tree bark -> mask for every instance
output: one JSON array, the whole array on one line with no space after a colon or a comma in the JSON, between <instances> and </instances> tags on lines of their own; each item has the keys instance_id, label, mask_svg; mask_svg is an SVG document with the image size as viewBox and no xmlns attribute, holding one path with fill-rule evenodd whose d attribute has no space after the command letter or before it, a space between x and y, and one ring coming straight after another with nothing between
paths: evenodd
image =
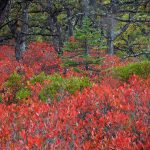
<instances>
[{"instance_id":1,"label":"tree bark","mask_svg":"<svg viewBox=\"0 0 150 150\"><path fill-rule=\"evenodd\" d=\"M4 22L6 14L8 13L10 2L10 0L0 0L0 25Z\"/></svg>"},{"instance_id":2,"label":"tree bark","mask_svg":"<svg viewBox=\"0 0 150 150\"><path fill-rule=\"evenodd\" d=\"M68 25L67 23L68 27L68 37L74 36L73 35L73 25L71 21L71 15L72 17L71 8L67 8L67 13Z\"/></svg>"},{"instance_id":3,"label":"tree bark","mask_svg":"<svg viewBox=\"0 0 150 150\"><path fill-rule=\"evenodd\" d=\"M108 23L107 34L108 40L107 38L108 48L107 53L111 55L115 54L114 53L114 43L113 45L114 37L114 25L115 27L114 22L114 16L112 13L108 18Z\"/></svg>"},{"instance_id":4,"label":"tree bark","mask_svg":"<svg viewBox=\"0 0 150 150\"><path fill-rule=\"evenodd\" d=\"M89 0L82 0L82 10L83 12L85 17L88 17L89 13Z\"/></svg>"},{"instance_id":5,"label":"tree bark","mask_svg":"<svg viewBox=\"0 0 150 150\"><path fill-rule=\"evenodd\" d=\"M23 44L21 32L19 32L15 34L16 39L15 52L15 56L17 61L21 60L22 58L22 46L23 46L22 42Z\"/></svg>"},{"instance_id":6,"label":"tree bark","mask_svg":"<svg viewBox=\"0 0 150 150\"><path fill-rule=\"evenodd\" d=\"M22 8L21 22L19 19L16 25L17 27L16 26L15 36L16 42L15 49L15 53L16 59L18 62L21 58L22 60L22 55L23 51L25 51L27 46L26 45L26 37L28 33L28 6L26 1L22 0L21 6Z\"/></svg>"},{"instance_id":7,"label":"tree bark","mask_svg":"<svg viewBox=\"0 0 150 150\"><path fill-rule=\"evenodd\" d=\"M28 33L28 16L29 18L28 13L28 7L27 3L23 1L22 6L22 18L21 16L22 20L22 31L21 32L23 33L21 39L22 37L22 42L20 48L21 46L21 51L25 51L27 46L26 36Z\"/></svg>"},{"instance_id":8,"label":"tree bark","mask_svg":"<svg viewBox=\"0 0 150 150\"><path fill-rule=\"evenodd\" d=\"M53 36L52 39L53 44L57 53L61 54L62 52L63 43L63 39L62 32L63 34L61 26L58 21L57 18L58 13L53 9L53 5L51 1L48 1L48 3L47 7L48 11L47 10L48 14L48 19L47 17L48 21L47 19L48 25L49 27L51 32L52 32L56 35L58 36Z\"/></svg>"}]
</instances>

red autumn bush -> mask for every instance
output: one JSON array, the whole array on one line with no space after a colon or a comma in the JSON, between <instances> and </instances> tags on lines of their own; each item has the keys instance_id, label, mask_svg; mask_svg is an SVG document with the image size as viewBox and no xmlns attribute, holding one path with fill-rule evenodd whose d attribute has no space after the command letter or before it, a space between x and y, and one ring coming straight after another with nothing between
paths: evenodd
<instances>
[{"instance_id":1,"label":"red autumn bush","mask_svg":"<svg viewBox=\"0 0 150 150\"><path fill-rule=\"evenodd\" d=\"M17 66L17 62L14 61L13 63L11 60L7 59L0 61L0 75L1 73L0 82L0 88L1 86L10 75L11 74L14 72Z\"/></svg>"},{"instance_id":2,"label":"red autumn bush","mask_svg":"<svg viewBox=\"0 0 150 150\"><path fill-rule=\"evenodd\" d=\"M88 88L83 91L83 93L76 93L76 95L68 98L60 102L50 106L50 105L43 103L33 103L26 105L25 104L19 105L12 105L8 106L1 104L0 107L0 119L3 120L0 125L0 147L3 149L10 148L23 149L21 148L30 149L100 149L116 149L120 150L125 149L131 149L135 150L142 149L150 149L149 124L148 118L149 114L150 85L150 83L134 76L129 81L129 83L122 84L117 87L110 86L104 82L99 85L94 85L92 89Z\"/></svg>"},{"instance_id":3,"label":"red autumn bush","mask_svg":"<svg viewBox=\"0 0 150 150\"><path fill-rule=\"evenodd\" d=\"M60 64L61 62L60 58L59 58L57 53L51 45L47 43L46 43L34 42L30 44L27 51L24 53L23 58L23 64L27 64L26 65L34 70L36 74L41 73L39 72L43 71L48 74L49 74L53 73L57 71L57 72L61 70Z\"/></svg>"},{"instance_id":4,"label":"red autumn bush","mask_svg":"<svg viewBox=\"0 0 150 150\"><path fill-rule=\"evenodd\" d=\"M13 47L5 45L1 45L3 46L0 46L0 61L6 59L15 60L15 55Z\"/></svg>"},{"instance_id":5,"label":"red autumn bush","mask_svg":"<svg viewBox=\"0 0 150 150\"><path fill-rule=\"evenodd\" d=\"M22 149L32 150L37 149L82 149L89 150L93 149L104 150L110 149L119 150L146 150L150 149L149 118L150 96L150 78L145 80L133 75L126 83L113 78L105 70L114 66L125 65L117 57L109 56L105 56L105 59L101 65L94 66L98 69L101 69L100 74L95 74L90 71L76 72L72 68L67 72L65 77L67 78L71 76L88 76L95 81L99 78L101 78L100 83L98 84L93 83L93 87L87 88L81 92L77 92L59 102L56 101L51 105L39 101L39 97L38 97L40 90L49 82L45 80L43 84L39 83L32 85L29 81L35 74L39 74L42 70L49 75L56 71L62 72L60 65L61 61L55 52L52 46L46 43L31 43L28 51L24 52L23 61L17 62L14 59L14 50L11 48L6 46L0 47L0 74L2 74L0 81L0 100L2 95L2 100L14 97L18 89L17 88L15 83L10 92L10 88L4 87L8 79L13 72L17 73L22 77L19 83L20 86L31 90L31 95L27 99L23 99L22 102L16 104L0 103L0 149L4 150L11 149L21 150ZM57 66L56 68L52 68L52 66ZM102 79L100 75L104 75Z\"/></svg>"},{"instance_id":6,"label":"red autumn bush","mask_svg":"<svg viewBox=\"0 0 150 150\"><path fill-rule=\"evenodd\" d=\"M8 46L0 46L0 76L1 74L0 81L0 88L1 86L9 76L12 72L13 73L17 65L17 63L14 58L15 58L14 55L14 51L12 47Z\"/></svg>"},{"instance_id":7,"label":"red autumn bush","mask_svg":"<svg viewBox=\"0 0 150 150\"><path fill-rule=\"evenodd\" d=\"M0 46L0 69L1 71L3 69L2 65L6 66L9 62L11 66L7 66L8 70L10 69L14 71L18 69L22 69L25 71L29 71L29 69L31 73L31 70L34 71L34 74L38 74L42 71L43 71L48 74L51 74L57 71L58 72L62 70L60 66L61 62L61 60L58 56L54 49L50 44L46 43L40 43L36 42L35 44L34 42L29 44L28 50L23 53L23 61L22 59L19 63L15 61L15 51L12 47L8 46Z\"/></svg>"},{"instance_id":8,"label":"red autumn bush","mask_svg":"<svg viewBox=\"0 0 150 150\"><path fill-rule=\"evenodd\" d=\"M28 87L27 82L31 78L36 74L38 74L43 71L47 74L51 74L55 72L61 72L62 70L60 66L61 62L61 61L54 49L50 44L46 43L31 43L29 46L28 50L23 53L23 60L18 61L20 62L15 61L15 50L10 46L0 46L0 72L1 76L0 81L0 101L6 102L10 104L15 102L16 104L15 96L20 87L15 87L9 88L5 86L7 81L11 75L15 72L20 75L25 79L21 81L23 86L26 88L26 85L29 89L29 85Z\"/></svg>"}]
</instances>

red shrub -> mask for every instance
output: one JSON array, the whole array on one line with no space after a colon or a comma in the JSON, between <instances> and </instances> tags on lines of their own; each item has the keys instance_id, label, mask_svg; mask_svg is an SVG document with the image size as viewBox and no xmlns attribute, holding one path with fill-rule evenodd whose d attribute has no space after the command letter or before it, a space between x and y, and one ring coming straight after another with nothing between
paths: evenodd
<instances>
[{"instance_id":1,"label":"red shrub","mask_svg":"<svg viewBox=\"0 0 150 150\"><path fill-rule=\"evenodd\" d=\"M38 83L33 86L28 84L27 80L37 73L44 71L49 74L50 74L56 71L60 71L60 60L51 45L44 43L31 43L28 51L25 52L23 60L19 62L14 61L14 53L8 46L0 48L6 51L4 52L0 52L0 74L2 74L0 81L0 89L2 88L4 83L10 75L15 71L23 75L23 79L22 83L26 88L30 88L32 92L32 96L18 105L14 104L8 105L0 104L0 148L4 150L7 149L46 149L83 149L88 150L95 149L106 150L104 149L129 150L150 149L149 122L150 90L150 78L143 80L136 76L132 76L127 83L122 83L119 81L108 76L106 73L102 74L104 76L100 84L96 84L91 88L87 88L81 93L79 92L59 102L54 102L54 105L49 105L38 100L38 94L42 87L42 85ZM97 66L104 70L113 66L123 65L117 57L107 56L102 66ZM72 75L77 76L86 75L90 75L93 80L93 76L97 79L99 76L95 74L94 76L90 74L90 70L83 73L76 73L71 70L66 75L66 77ZM12 94L8 92L6 93L1 91L2 94Z\"/></svg>"},{"instance_id":2,"label":"red shrub","mask_svg":"<svg viewBox=\"0 0 150 150\"><path fill-rule=\"evenodd\" d=\"M8 59L13 60L15 60L15 55L13 47L5 45L1 46L0 47L0 60Z\"/></svg>"},{"instance_id":3,"label":"red shrub","mask_svg":"<svg viewBox=\"0 0 150 150\"><path fill-rule=\"evenodd\" d=\"M31 43L28 48L28 50L24 53L23 60L23 64L26 64L27 66L32 68L35 72L36 73L41 73L39 72L43 71L49 74L60 70L61 69L60 66L61 61L53 47L50 44L46 43L40 43L35 42L37 43Z\"/></svg>"},{"instance_id":4,"label":"red shrub","mask_svg":"<svg viewBox=\"0 0 150 150\"><path fill-rule=\"evenodd\" d=\"M34 103L27 105L22 104L21 106L13 105L7 106L0 104L0 119L4 121L0 125L1 130L0 137L0 147L4 148L13 146L18 149L22 147L27 149L42 148L50 149L54 148L59 149L116 149L120 150L125 149L150 149L149 131L148 127L149 123L148 119L149 113L150 83L144 84L147 82L135 76L133 76L128 83L115 87L110 86L104 82L100 85L96 85L92 88L85 89L82 93L75 93L77 94L51 106L43 103Z\"/></svg>"}]
</instances>

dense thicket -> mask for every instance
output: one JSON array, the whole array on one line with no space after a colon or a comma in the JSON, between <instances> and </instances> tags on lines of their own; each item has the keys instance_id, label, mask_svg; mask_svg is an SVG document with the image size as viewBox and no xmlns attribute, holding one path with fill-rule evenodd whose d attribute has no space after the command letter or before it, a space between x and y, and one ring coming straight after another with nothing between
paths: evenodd
<instances>
[{"instance_id":1,"label":"dense thicket","mask_svg":"<svg viewBox=\"0 0 150 150\"><path fill-rule=\"evenodd\" d=\"M150 150L149 114L150 100L150 64L149 25L150 19L149 12L150 4L149 0L31 0L0 0L0 101L0 149L7 150L5 149L19 150L23 149L30 150L64 149L69 150L108 150Z\"/></svg>"}]
</instances>

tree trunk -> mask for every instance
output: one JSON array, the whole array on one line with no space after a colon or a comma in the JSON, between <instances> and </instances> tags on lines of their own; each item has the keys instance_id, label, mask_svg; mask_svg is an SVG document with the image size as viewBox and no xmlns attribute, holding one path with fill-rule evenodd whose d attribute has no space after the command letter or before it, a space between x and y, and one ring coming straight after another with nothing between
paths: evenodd
<instances>
[{"instance_id":1,"label":"tree trunk","mask_svg":"<svg viewBox=\"0 0 150 150\"><path fill-rule=\"evenodd\" d=\"M87 57L89 54L89 49L88 44L88 40L85 40L84 42L85 54ZM85 63L85 69L88 70L89 68L89 67L88 63Z\"/></svg>"},{"instance_id":2,"label":"tree trunk","mask_svg":"<svg viewBox=\"0 0 150 150\"><path fill-rule=\"evenodd\" d=\"M15 52L15 56L17 61L21 60L22 58L22 42L23 44L22 40L22 36L20 32L19 32L17 33L16 34L16 39Z\"/></svg>"},{"instance_id":3,"label":"tree trunk","mask_svg":"<svg viewBox=\"0 0 150 150\"><path fill-rule=\"evenodd\" d=\"M115 54L114 53L114 43L113 45L114 37L114 16L112 15L110 15L108 20L109 22L107 34L108 40L107 38L108 42L108 49L107 53L111 55Z\"/></svg>"},{"instance_id":4,"label":"tree trunk","mask_svg":"<svg viewBox=\"0 0 150 150\"><path fill-rule=\"evenodd\" d=\"M61 27L58 22L57 19L57 17L55 16L53 16L54 24L56 28L57 40L57 44L55 45L56 47L57 52L60 54L62 53L63 41L62 35L62 31ZM55 38L55 40L56 40L56 39Z\"/></svg>"},{"instance_id":5,"label":"tree trunk","mask_svg":"<svg viewBox=\"0 0 150 150\"><path fill-rule=\"evenodd\" d=\"M18 62L21 58L22 60L22 55L23 51L25 51L27 46L26 45L26 35L28 32L28 7L27 3L23 0L22 1L21 5L22 9L22 13L21 20L20 22L19 19L16 25L15 38L16 39L15 52L16 59Z\"/></svg>"},{"instance_id":6,"label":"tree trunk","mask_svg":"<svg viewBox=\"0 0 150 150\"><path fill-rule=\"evenodd\" d=\"M26 38L26 34L28 34L28 6L26 2L23 2L22 5L22 31L21 32L23 33L21 39L22 37L22 42L20 48L21 46L21 51L25 51L27 46L27 45L26 41L27 43Z\"/></svg>"},{"instance_id":7,"label":"tree trunk","mask_svg":"<svg viewBox=\"0 0 150 150\"><path fill-rule=\"evenodd\" d=\"M48 13L48 21L47 21L51 31L52 32L58 36L52 37L52 41L56 51L57 51L57 53L61 54L62 52L63 43L63 39L62 32L63 34L61 27L62 26L58 23L57 16L58 14L53 10L51 1L48 1L48 5L47 6L49 10Z\"/></svg>"},{"instance_id":8,"label":"tree trunk","mask_svg":"<svg viewBox=\"0 0 150 150\"><path fill-rule=\"evenodd\" d=\"M88 17L89 13L89 0L82 0L82 10L83 12L85 17Z\"/></svg>"},{"instance_id":9,"label":"tree trunk","mask_svg":"<svg viewBox=\"0 0 150 150\"><path fill-rule=\"evenodd\" d=\"M71 15L72 17L71 10L70 8L67 9L67 13L68 25L68 37L74 36L73 35L73 25L71 21Z\"/></svg>"},{"instance_id":10,"label":"tree trunk","mask_svg":"<svg viewBox=\"0 0 150 150\"><path fill-rule=\"evenodd\" d=\"M114 30L116 25L115 21L114 17L115 19L115 14L117 10L117 0L111 0L110 7L110 14L108 16L108 54L113 55L114 55L114 42L113 44L115 37L115 30Z\"/></svg>"},{"instance_id":11,"label":"tree trunk","mask_svg":"<svg viewBox=\"0 0 150 150\"><path fill-rule=\"evenodd\" d=\"M0 25L4 22L6 14L8 13L9 9L10 0L0 0Z\"/></svg>"}]
</instances>

